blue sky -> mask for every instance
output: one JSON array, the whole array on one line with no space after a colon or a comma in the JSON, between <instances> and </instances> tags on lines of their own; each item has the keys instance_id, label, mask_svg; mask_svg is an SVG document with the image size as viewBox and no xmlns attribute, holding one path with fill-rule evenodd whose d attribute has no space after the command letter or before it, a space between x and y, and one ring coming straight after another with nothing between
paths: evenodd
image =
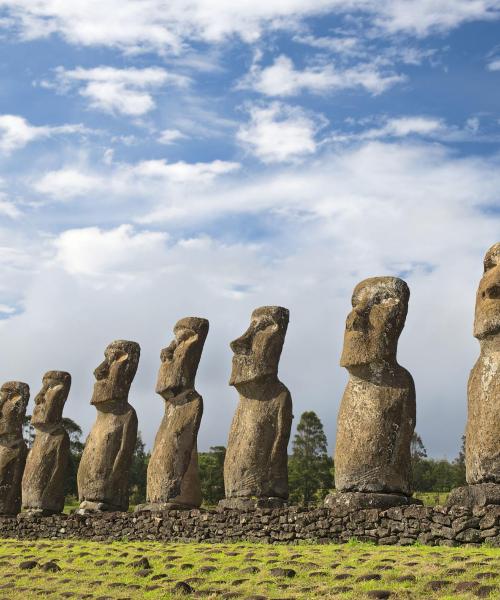
<instances>
[{"instance_id":1,"label":"blue sky","mask_svg":"<svg viewBox=\"0 0 500 600\"><path fill-rule=\"evenodd\" d=\"M228 343L244 331L254 306L281 304L291 309L291 320L279 373L292 392L296 423L303 410L316 410L333 446L336 414L347 376L338 364L353 285L368 275L403 275L412 290L407 325L400 341L400 361L416 378L418 429L432 456L456 456L466 417L466 380L479 349L471 334L475 293L486 249L500 239L500 2L496 0L247 0L71 0L0 0L0 327L4 343L0 377L27 381L34 396L47 369L70 370L74 382L65 412L89 429L95 414L89 403L93 382L92 372L108 342L117 338L138 340L142 348L141 364L131 392L145 440L151 446L162 412L162 400L153 393L160 349L169 343L175 321L190 314L210 318L211 327L196 384L206 403L199 441L202 449L225 442L238 395L227 384L231 359Z\"/></svg>"}]
</instances>

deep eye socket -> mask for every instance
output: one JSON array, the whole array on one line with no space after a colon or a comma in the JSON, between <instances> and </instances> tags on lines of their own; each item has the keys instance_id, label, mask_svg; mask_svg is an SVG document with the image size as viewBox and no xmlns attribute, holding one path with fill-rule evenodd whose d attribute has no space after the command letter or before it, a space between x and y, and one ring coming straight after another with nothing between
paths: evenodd
<instances>
[{"instance_id":1,"label":"deep eye socket","mask_svg":"<svg viewBox=\"0 0 500 600\"><path fill-rule=\"evenodd\" d=\"M253 326L254 332L258 332L263 331L269 327L275 325L274 321L268 318L265 318L265 317L253 322Z\"/></svg>"}]
</instances>

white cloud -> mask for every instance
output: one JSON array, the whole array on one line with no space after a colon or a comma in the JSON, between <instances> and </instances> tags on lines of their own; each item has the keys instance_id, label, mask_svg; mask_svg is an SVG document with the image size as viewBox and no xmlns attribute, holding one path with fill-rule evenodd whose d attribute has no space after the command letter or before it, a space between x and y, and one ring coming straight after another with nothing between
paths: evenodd
<instances>
[{"instance_id":1,"label":"white cloud","mask_svg":"<svg viewBox=\"0 0 500 600\"><path fill-rule=\"evenodd\" d=\"M428 135L445 131L445 126L441 120L434 118L422 116L411 116L407 117L401 117L388 119L382 127L365 131L359 136L365 139L373 139L387 137L403 137L415 134L418 135Z\"/></svg>"},{"instance_id":2,"label":"white cloud","mask_svg":"<svg viewBox=\"0 0 500 600\"><path fill-rule=\"evenodd\" d=\"M145 231L135 232L131 225L122 225L114 229L104 230L96 227L68 230L63 232L54 242L56 253L55 259L69 274L83 276L111 278L122 275L123 268L126 267L127 275L137 274L159 265L164 257L165 249L165 244L167 237L165 233Z\"/></svg>"},{"instance_id":3,"label":"white cloud","mask_svg":"<svg viewBox=\"0 0 500 600\"><path fill-rule=\"evenodd\" d=\"M424 36L437 31L448 31L455 28L464 23L480 20L492 20L500 18L500 3L496 0L387 0L381 3L374 0L369 2L370 6L369 10L373 13L376 23L383 29L390 33L404 32L420 36Z\"/></svg>"},{"instance_id":4,"label":"white cloud","mask_svg":"<svg viewBox=\"0 0 500 600\"><path fill-rule=\"evenodd\" d=\"M8 217L12 219L17 219L21 216L21 212L14 202L8 200L6 194L0 191L0 214Z\"/></svg>"},{"instance_id":5,"label":"white cloud","mask_svg":"<svg viewBox=\"0 0 500 600\"><path fill-rule=\"evenodd\" d=\"M495 59L488 63L487 68L491 71L500 71L500 58L496 59Z\"/></svg>"},{"instance_id":6,"label":"white cloud","mask_svg":"<svg viewBox=\"0 0 500 600\"><path fill-rule=\"evenodd\" d=\"M267 106L251 106L250 111L250 122L241 126L237 133L237 139L263 162L270 163L288 162L315 153L317 146L315 135L320 125L318 119L314 119L301 109L277 102L274 102Z\"/></svg>"},{"instance_id":7,"label":"white cloud","mask_svg":"<svg viewBox=\"0 0 500 600\"><path fill-rule=\"evenodd\" d=\"M55 171L49 171L34 183L34 188L38 193L60 199L68 199L88 194L97 188L101 187L104 183L103 179L99 176L95 174L87 174L76 168L66 168Z\"/></svg>"},{"instance_id":8,"label":"white cloud","mask_svg":"<svg viewBox=\"0 0 500 600\"><path fill-rule=\"evenodd\" d=\"M164 160L151 160L147 161L142 161L133 167L130 172L132 177L136 176L140 178L147 177L162 179L174 183L207 183L219 176L233 172L239 169L240 163L217 160L207 163L202 162L196 163L188 163L181 161L174 163L168 163Z\"/></svg>"},{"instance_id":9,"label":"white cloud","mask_svg":"<svg viewBox=\"0 0 500 600\"><path fill-rule=\"evenodd\" d=\"M4 114L0 116L0 153L9 154L14 151L22 148L31 142L39 139L46 138L56 135L82 133L90 132L80 124L56 126L36 126L32 125L24 118L18 115Z\"/></svg>"},{"instance_id":10,"label":"white cloud","mask_svg":"<svg viewBox=\"0 0 500 600\"><path fill-rule=\"evenodd\" d=\"M173 85L179 87L184 87L189 84L189 79L184 76L170 73L160 67L152 67L140 69L132 68L119 69L107 66L102 66L89 69L79 68L67 70L62 67L56 68L56 87L62 92L68 91L73 85L79 86L79 94L90 100L90 107L112 113L116 112L131 116L140 116L152 110L156 105L152 93L166 85ZM54 84L45 82L46 87Z\"/></svg>"},{"instance_id":11,"label":"white cloud","mask_svg":"<svg viewBox=\"0 0 500 600\"><path fill-rule=\"evenodd\" d=\"M343 130L332 134L325 141L352 143L354 141L399 138L403 138L412 136L430 139L448 143L465 142L496 143L500 142L500 136L497 130L482 130L480 119L476 116L469 117L462 126L449 124L442 119L423 115L405 116L379 119L376 127L366 128L366 120L361 121L362 128L355 131L350 131ZM356 120L351 123L356 124Z\"/></svg>"},{"instance_id":12,"label":"white cloud","mask_svg":"<svg viewBox=\"0 0 500 600\"><path fill-rule=\"evenodd\" d=\"M186 137L182 132L177 129L166 129L161 131L157 141L162 144L168 145Z\"/></svg>"},{"instance_id":13,"label":"white cloud","mask_svg":"<svg viewBox=\"0 0 500 600\"><path fill-rule=\"evenodd\" d=\"M294 26L304 18L327 13L339 14L360 13L369 16L382 32L402 32L423 36L435 31L446 31L466 22L498 18L500 11L498 0L390 0L383 2L376 0L262 0L170 0L75 0L66 3L52 0L0 0L0 4L7 12L6 23L10 28L14 19L24 39L35 39L57 33L69 42L76 45L117 47L127 52L150 51L148 50L182 52L185 43L194 40L220 42L235 34L248 42L256 41L265 29L276 29Z\"/></svg>"},{"instance_id":14,"label":"white cloud","mask_svg":"<svg viewBox=\"0 0 500 600\"><path fill-rule=\"evenodd\" d=\"M140 196L144 194L151 196L154 189L154 195L162 197L165 193L165 186L173 186L185 184L193 187L209 185L215 178L237 171L240 167L240 163L216 160L209 162L188 163L181 161L170 163L164 160L148 160L135 163L114 163L110 155L104 162L104 168L100 170L91 169L85 164L64 167L60 169L47 172L32 182L33 189L44 196L57 200L67 200L80 197L107 194L123 197L134 193Z\"/></svg>"},{"instance_id":15,"label":"white cloud","mask_svg":"<svg viewBox=\"0 0 500 600\"><path fill-rule=\"evenodd\" d=\"M272 65L264 68L254 65L249 73L239 85L243 88L250 88L262 94L269 96L293 96L305 91L313 93L324 93L347 89L362 88L373 94L379 94L396 84L406 80L403 75L382 72L375 63L359 64L351 68L337 69L331 64L308 68L301 70L296 69L291 59L282 55L277 57Z\"/></svg>"},{"instance_id":16,"label":"white cloud","mask_svg":"<svg viewBox=\"0 0 500 600\"><path fill-rule=\"evenodd\" d=\"M15 313L16 311L17 310L13 307L5 304L0 304L0 313L4 314L5 315L10 315Z\"/></svg>"}]
</instances>

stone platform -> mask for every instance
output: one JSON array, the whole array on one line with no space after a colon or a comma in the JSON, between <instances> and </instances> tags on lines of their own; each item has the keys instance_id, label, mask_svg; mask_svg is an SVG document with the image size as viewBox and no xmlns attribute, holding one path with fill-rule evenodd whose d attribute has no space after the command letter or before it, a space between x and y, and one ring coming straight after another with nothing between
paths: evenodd
<instances>
[{"instance_id":1,"label":"stone platform","mask_svg":"<svg viewBox=\"0 0 500 600\"><path fill-rule=\"evenodd\" d=\"M84 539L97 541L128 540L146 540L196 542L231 542L246 541L293 544L304 541L320 543L342 543L354 538L382 545L410 545L416 542L429 545L455 546L468 544L479 545L487 542L492 546L500 547L500 506L488 506L471 509L464 507L427 507L413 505L389 508L385 510L375 509L358 510L291 507L274 509L238 510L203 510L127 513L116 513L56 515L44 517L36 516L29 518L0 516L0 538L37 539Z\"/></svg>"}]
</instances>

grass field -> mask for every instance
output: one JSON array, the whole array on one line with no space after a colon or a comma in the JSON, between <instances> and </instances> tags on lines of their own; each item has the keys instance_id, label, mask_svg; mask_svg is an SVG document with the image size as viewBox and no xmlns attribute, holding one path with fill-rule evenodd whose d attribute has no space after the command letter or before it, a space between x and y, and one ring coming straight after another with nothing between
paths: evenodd
<instances>
[{"instance_id":1,"label":"grass field","mask_svg":"<svg viewBox=\"0 0 500 600\"><path fill-rule=\"evenodd\" d=\"M34 541L0 540L0 598L10 600L40 598L85 598L98 600L161 599L186 597L259 599L360 598L449 599L500 598L500 549L487 548L403 547L381 547L354 542L343 545L263 545L247 543L223 544L194 544L147 542L121 542L107 543L76 541Z\"/></svg>"}]
</instances>

